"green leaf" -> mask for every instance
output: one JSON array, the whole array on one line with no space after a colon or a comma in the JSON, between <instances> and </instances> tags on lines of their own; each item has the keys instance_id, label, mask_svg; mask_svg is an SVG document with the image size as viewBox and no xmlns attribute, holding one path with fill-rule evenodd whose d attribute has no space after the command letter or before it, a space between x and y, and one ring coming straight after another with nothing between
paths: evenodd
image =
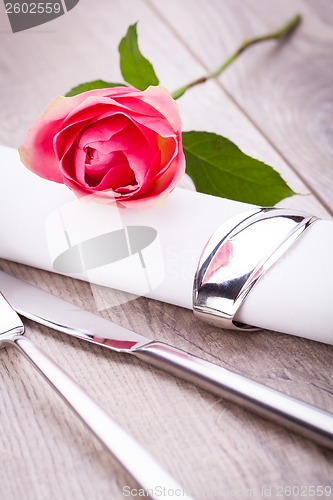
<instances>
[{"instance_id":1,"label":"green leaf","mask_svg":"<svg viewBox=\"0 0 333 500\"><path fill-rule=\"evenodd\" d=\"M186 159L186 172L192 179L198 191L208 194L252 204L263 206L271 206L283 199L296 193L291 189L274 169L262 162L246 155L233 143L227 139L214 133L192 131L183 133L183 146Z\"/></svg>"},{"instance_id":2,"label":"green leaf","mask_svg":"<svg viewBox=\"0 0 333 500\"><path fill-rule=\"evenodd\" d=\"M92 81L81 84L73 88L68 92L65 95L65 97L69 97L74 96L87 91L97 89L110 88L120 86L124 87L126 85L122 83L114 83L108 82L101 80L94 80L96 81Z\"/></svg>"},{"instance_id":3,"label":"green leaf","mask_svg":"<svg viewBox=\"0 0 333 500\"><path fill-rule=\"evenodd\" d=\"M154 86L160 84L152 65L141 53L138 46L137 23L130 26L125 36L121 41L118 48L120 56L120 67L124 80L139 90L144 90L151 85Z\"/></svg>"}]
</instances>

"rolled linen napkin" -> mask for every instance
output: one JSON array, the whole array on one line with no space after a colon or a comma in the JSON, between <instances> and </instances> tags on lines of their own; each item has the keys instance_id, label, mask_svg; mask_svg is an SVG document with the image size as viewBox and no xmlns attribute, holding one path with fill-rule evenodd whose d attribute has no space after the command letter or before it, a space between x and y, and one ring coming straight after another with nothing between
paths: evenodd
<instances>
[{"instance_id":1,"label":"rolled linen napkin","mask_svg":"<svg viewBox=\"0 0 333 500\"><path fill-rule=\"evenodd\" d=\"M163 206L143 209L120 209L77 199L65 186L44 180L31 173L21 164L16 149L0 146L0 157L2 172L1 194L2 214L0 221L0 257L43 269L68 275L97 284L119 289L192 309L193 281L200 255L211 235L229 218L253 208L249 205L178 188L173 191ZM333 344L333 310L329 291L333 282L333 222L320 220L308 228L286 253L261 278L250 292L237 313L237 321L258 327L291 334Z\"/></svg>"}]
</instances>

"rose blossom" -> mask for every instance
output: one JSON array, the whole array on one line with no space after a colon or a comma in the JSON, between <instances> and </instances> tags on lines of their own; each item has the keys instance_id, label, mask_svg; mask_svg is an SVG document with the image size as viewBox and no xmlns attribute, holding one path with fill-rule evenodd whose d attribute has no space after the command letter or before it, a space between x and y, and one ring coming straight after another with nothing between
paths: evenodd
<instances>
[{"instance_id":1,"label":"rose blossom","mask_svg":"<svg viewBox=\"0 0 333 500\"><path fill-rule=\"evenodd\" d=\"M150 87L144 91L126 87L116 87L89 91L72 97L56 97L48 106L29 131L20 149L21 161L32 171L42 177L52 181L65 184L79 196L92 195L102 202L128 207L147 206L165 198L175 186L185 171L185 163L181 139L181 123L176 104L167 91L160 87Z\"/></svg>"}]
</instances>

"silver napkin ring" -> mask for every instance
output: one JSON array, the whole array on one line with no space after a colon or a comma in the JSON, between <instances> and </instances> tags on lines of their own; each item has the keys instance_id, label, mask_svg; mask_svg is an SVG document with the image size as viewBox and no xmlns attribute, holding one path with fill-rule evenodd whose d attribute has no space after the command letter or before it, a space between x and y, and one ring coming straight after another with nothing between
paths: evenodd
<instances>
[{"instance_id":1,"label":"silver napkin ring","mask_svg":"<svg viewBox=\"0 0 333 500\"><path fill-rule=\"evenodd\" d=\"M227 329L252 331L258 329L253 326L241 323L235 320L236 313L248 294L262 276L291 246L317 218L306 213L277 208L260 208L241 213L229 220L214 233L207 243L201 255L194 280L193 293L193 309L196 316L208 323Z\"/></svg>"}]
</instances>

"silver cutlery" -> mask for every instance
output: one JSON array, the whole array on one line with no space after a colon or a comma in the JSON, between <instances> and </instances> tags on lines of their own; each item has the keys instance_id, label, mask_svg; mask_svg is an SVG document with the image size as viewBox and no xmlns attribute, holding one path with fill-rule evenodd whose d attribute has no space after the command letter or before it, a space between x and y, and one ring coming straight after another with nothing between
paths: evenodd
<instances>
[{"instance_id":1,"label":"silver cutlery","mask_svg":"<svg viewBox=\"0 0 333 500\"><path fill-rule=\"evenodd\" d=\"M31 361L31 362L72 409L99 439L121 464L152 498L161 498L161 491L171 492L184 491L179 484L174 481L170 475L159 466L155 459L115 422L111 419L105 411L97 405L91 397L58 365L36 345L24 336L24 326L20 318L0 292L0 347L14 346Z\"/></svg>"},{"instance_id":2,"label":"silver cutlery","mask_svg":"<svg viewBox=\"0 0 333 500\"><path fill-rule=\"evenodd\" d=\"M59 331L118 352L125 352L198 386L278 424L313 441L322 446L333 449L333 414L318 408L238 374L164 343L152 340L113 323L99 316L89 312L8 274L0 271L0 288L9 299L16 311L25 317Z\"/></svg>"}]
</instances>

